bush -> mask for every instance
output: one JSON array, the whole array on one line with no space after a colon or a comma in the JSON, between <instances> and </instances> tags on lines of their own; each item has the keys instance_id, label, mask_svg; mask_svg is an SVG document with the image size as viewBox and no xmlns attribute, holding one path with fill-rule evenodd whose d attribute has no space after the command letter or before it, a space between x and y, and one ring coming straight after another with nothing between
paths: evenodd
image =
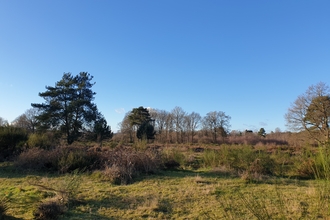
<instances>
[{"instance_id":1,"label":"bush","mask_svg":"<svg viewBox=\"0 0 330 220\"><path fill-rule=\"evenodd\" d=\"M323 147L319 147L318 150L314 149L314 151L309 150L305 150L302 154L296 157L294 162L295 174L299 177L305 179L321 179L330 180L330 153L329 149Z\"/></svg>"},{"instance_id":2,"label":"bush","mask_svg":"<svg viewBox=\"0 0 330 220\"><path fill-rule=\"evenodd\" d=\"M27 134L23 129L10 126L6 126L4 127L0 127L0 151L3 158L4 159L12 156L16 153L20 152L25 143L27 139Z\"/></svg>"},{"instance_id":3,"label":"bush","mask_svg":"<svg viewBox=\"0 0 330 220\"><path fill-rule=\"evenodd\" d=\"M275 173L276 168L276 164L274 160L270 156L270 155L263 151L255 151L252 147L248 146L244 146L236 147L223 145L220 149L212 150L205 150L202 155L201 159L204 167L210 167L214 168L219 167L227 167L227 169L234 169L238 173L244 173L244 175L256 174L263 175L271 175Z\"/></svg>"},{"instance_id":4,"label":"bush","mask_svg":"<svg viewBox=\"0 0 330 220\"><path fill-rule=\"evenodd\" d=\"M64 212L64 205L60 204L59 202L51 201L47 201L39 204L33 214L35 219L40 220L55 220L59 218L59 216L63 214Z\"/></svg>"},{"instance_id":5,"label":"bush","mask_svg":"<svg viewBox=\"0 0 330 220\"><path fill-rule=\"evenodd\" d=\"M173 148L169 148L171 149L167 149L163 150L162 154L162 158L165 170L166 169L176 169L180 167L184 167L187 161L186 162L186 158L185 154L184 154L177 149Z\"/></svg>"},{"instance_id":6,"label":"bush","mask_svg":"<svg viewBox=\"0 0 330 220\"><path fill-rule=\"evenodd\" d=\"M110 180L119 173L120 181L121 184L127 184L132 182L133 178L141 173L147 174L154 173L162 166L162 162L161 155L158 150L149 148L142 151L138 151L131 148L119 147L114 149L101 152L86 149L88 148L74 147L60 147L50 150L35 148L28 149L20 154L14 163L17 168L35 170L56 171L60 173L70 173L76 170L88 170L103 169L104 176L111 176ZM115 182L119 182L116 179Z\"/></svg>"},{"instance_id":7,"label":"bush","mask_svg":"<svg viewBox=\"0 0 330 220\"><path fill-rule=\"evenodd\" d=\"M14 163L14 165L18 168L30 170L42 171L43 170L51 170L55 171L56 169L57 157L56 159L55 154L50 151L38 148L32 148L24 151L17 157Z\"/></svg>"},{"instance_id":8,"label":"bush","mask_svg":"<svg viewBox=\"0 0 330 220\"><path fill-rule=\"evenodd\" d=\"M34 148L28 149L19 155L14 163L16 167L24 169L36 170L57 171L61 173L66 173L71 172L77 169L87 169L91 170L95 168L99 168L101 163L101 159L100 155L96 152L90 151L84 148L74 147L67 147L59 147L55 149L47 150L38 148Z\"/></svg>"},{"instance_id":9,"label":"bush","mask_svg":"<svg viewBox=\"0 0 330 220\"><path fill-rule=\"evenodd\" d=\"M307 179L311 179L315 178L315 174L313 170L314 162L315 161L311 158L300 158L300 159L296 161L295 165L296 171L295 169L296 175L300 178Z\"/></svg>"},{"instance_id":10,"label":"bush","mask_svg":"<svg viewBox=\"0 0 330 220\"><path fill-rule=\"evenodd\" d=\"M56 143L56 138L55 140L54 134L50 133L45 133L41 134L35 133L34 134L30 134L27 142L29 147L31 148L36 147L46 149L50 149L54 147Z\"/></svg>"},{"instance_id":11,"label":"bush","mask_svg":"<svg viewBox=\"0 0 330 220\"><path fill-rule=\"evenodd\" d=\"M274 173L275 167L276 165L273 159L268 155L264 153L259 153L254 160L249 166L248 169L249 173L258 173L264 175L273 175Z\"/></svg>"},{"instance_id":12,"label":"bush","mask_svg":"<svg viewBox=\"0 0 330 220\"><path fill-rule=\"evenodd\" d=\"M314 164L312 168L316 179L324 179L329 181L330 179L330 152L328 148L326 148L320 147L319 150L315 156L314 160Z\"/></svg>"},{"instance_id":13,"label":"bush","mask_svg":"<svg viewBox=\"0 0 330 220\"><path fill-rule=\"evenodd\" d=\"M207 149L209 150L205 150L202 155L202 159L204 167L214 167L212 168L218 167L225 162L224 157L226 155L222 155L219 151L215 150L211 150Z\"/></svg>"},{"instance_id":14,"label":"bush","mask_svg":"<svg viewBox=\"0 0 330 220\"><path fill-rule=\"evenodd\" d=\"M138 151L131 148L119 147L111 151L107 152L104 159L105 163L103 174L112 182L118 184L128 184L133 182L134 177L135 177L142 173L147 174L151 173L155 173L160 167L162 163L161 160L161 156L158 151L150 148L146 149L142 151Z\"/></svg>"},{"instance_id":15,"label":"bush","mask_svg":"<svg viewBox=\"0 0 330 220\"><path fill-rule=\"evenodd\" d=\"M129 183L132 182L133 178L133 167L130 167L130 169L127 169L127 167L119 167L118 165L114 164L110 167L108 166L104 169L103 174L105 178L106 176L106 180L110 181L113 184L122 184L124 185Z\"/></svg>"},{"instance_id":16,"label":"bush","mask_svg":"<svg viewBox=\"0 0 330 220\"><path fill-rule=\"evenodd\" d=\"M66 173L71 172L77 169L86 169L91 170L95 168L97 168L100 163L100 158L97 152L89 151L88 150L84 148L72 147L61 147L63 148L56 149L55 152L58 157L57 162L57 170L61 173Z\"/></svg>"}]
</instances>

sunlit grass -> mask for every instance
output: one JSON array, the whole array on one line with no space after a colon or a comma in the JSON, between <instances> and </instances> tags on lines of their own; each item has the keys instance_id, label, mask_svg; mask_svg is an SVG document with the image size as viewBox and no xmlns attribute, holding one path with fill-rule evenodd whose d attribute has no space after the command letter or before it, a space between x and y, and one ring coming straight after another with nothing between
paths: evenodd
<instances>
[{"instance_id":1,"label":"sunlit grass","mask_svg":"<svg viewBox=\"0 0 330 220\"><path fill-rule=\"evenodd\" d=\"M312 219L317 217L326 218L326 213L322 213L319 206L320 194L317 181L308 181L284 179L271 179L259 184L248 184L242 179L223 176L218 172L213 172L205 169L198 171L168 171L154 175L142 176L130 185L113 185L93 173L79 174L80 184L75 196L75 201L60 219L257 219L257 212L263 218L269 217L280 219ZM54 193L33 185L28 182L30 177L18 172L9 174L7 169L1 169L0 182L0 196L8 199L9 208L6 214L21 219L33 219L33 211L36 205L48 197L54 196ZM41 184L54 186L67 178L64 176L45 176L40 176Z\"/></svg>"},{"instance_id":2,"label":"sunlit grass","mask_svg":"<svg viewBox=\"0 0 330 220\"><path fill-rule=\"evenodd\" d=\"M325 154L319 156L311 172L317 173L320 177L313 180L302 180L289 175L285 166L293 166L296 162L288 161L297 157L289 157L285 154L273 154L269 157L251 148L247 149L236 148L224 148L217 151L213 149L202 152L195 152L189 149L169 149L164 153L166 158L178 160L180 165L178 170L158 171L152 175L138 174L130 185L116 185L107 178L102 170L79 172L63 175L38 172L29 172L17 169L10 163L0 163L0 200L5 202L6 214L14 219L33 219L33 214L37 206L42 202L52 199L65 197L65 210L60 219L330 219L330 205L329 161ZM273 164L261 163L263 158L275 160L280 166L273 170L274 175L269 175L257 166L269 167ZM241 175L240 170L245 170L250 178L245 178ZM303 157L298 160L298 162L305 161ZM267 178L259 178L261 174ZM255 177L255 173L260 175Z\"/></svg>"}]
</instances>

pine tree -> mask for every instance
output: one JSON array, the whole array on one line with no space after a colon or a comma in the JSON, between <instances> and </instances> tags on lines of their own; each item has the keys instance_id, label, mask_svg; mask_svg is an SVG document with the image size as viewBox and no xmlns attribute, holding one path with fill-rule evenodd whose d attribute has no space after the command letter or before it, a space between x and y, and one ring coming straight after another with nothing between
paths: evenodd
<instances>
[{"instance_id":1,"label":"pine tree","mask_svg":"<svg viewBox=\"0 0 330 220\"><path fill-rule=\"evenodd\" d=\"M96 120L97 112L97 106L92 102L96 93L91 90L92 86L95 84L90 81L94 78L88 73L82 72L75 76L70 73L64 73L62 79L56 83L54 87L50 86L46 86L46 91L38 94L39 96L45 99L45 102L41 104L31 103L32 107L37 108L41 113L36 117L39 122L38 128L41 130L50 129L58 131L66 136L67 142L69 144L73 143L81 135L81 131L91 123Z\"/></svg>"}]
</instances>

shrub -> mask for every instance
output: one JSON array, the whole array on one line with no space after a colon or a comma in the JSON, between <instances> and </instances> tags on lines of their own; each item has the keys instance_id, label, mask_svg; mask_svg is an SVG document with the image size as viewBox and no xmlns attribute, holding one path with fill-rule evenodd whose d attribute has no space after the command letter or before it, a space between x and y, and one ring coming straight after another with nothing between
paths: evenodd
<instances>
[{"instance_id":1,"label":"shrub","mask_svg":"<svg viewBox=\"0 0 330 220\"><path fill-rule=\"evenodd\" d=\"M248 169L249 173L258 173L264 175L273 175L274 173L275 167L276 165L273 159L268 155L264 153L259 153L254 160L249 166Z\"/></svg>"},{"instance_id":2,"label":"shrub","mask_svg":"<svg viewBox=\"0 0 330 220\"><path fill-rule=\"evenodd\" d=\"M202 159L204 167L219 167L223 162L224 164L224 160L223 155L219 151L215 150L211 150L207 149L209 150L205 150L202 155Z\"/></svg>"},{"instance_id":3,"label":"shrub","mask_svg":"<svg viewBox=\"0 0 330 220\"><path fill-rule=\"evenodd\" d=\"M35 134L30 134L27 142L29 147L36 147L45 149L49 149L55 146L56 142L57 142L54 136L54 134L50 133L45 133L41 134L37 133L33 133Z\"/></svg>"},{"instance_id":4,"label":"shrub","mask_svg":"<svg viewBox=\"0 0 330 220\"><path fill-rule=\"evenodd\" d=\"M64 205L59 203L60 202L52 201L47 201L39 204L33 214L35 219L40 220L55 220L59 218L59 216L63 214L64 212Z\"/></svg>"},{"instance_id":5,"label":"shrub","mask_svg":"<svg viewBox=\"0 0 330 220\"><path fill-rule=\"evenodd\" d=\"M316 179L321 179L330 180L330 154L329 149L321 147L320 146L319 150L315 156L314 160L314 164L312 167L314 174Z\"/></svg>"},{"instance_id":6,"label":"shrub","mask_svg":"<svg viewBox=\"0 0 330 220\"><path fill-rule=\"evenodd\" d=\"M315 172L314 174L313 168L314 162L312 158L302 158L298 160L297 160L294 166L295 166L296 170L295 169L296 174L299 178L308 179L313 179L315 176Z\"/></svg>"},{"instance_id":7,"label":"shrub","mask_svg":"<svg viewBox=\"0 0 330 220\"><path fill-rule=\"evenodd\" d=\"M321 179L330 180L330 153L328 149L321 147L319 147L318 151L314 153L314 152L309 151L305 152L304 153L300 158L299 157L295 163L296 172L299 177L307 179Z\"/></svg>"},{"instance_id":8,"label":"shrub","mask_svg":"<svg viewBox=\"0 0 330 220\"><path fill-rule=\"evenodd\" d=\"M156 172L161 165L161 157L158 150L151 149L149 148L142 151L138 151L131 148L120 147L108 152L105 157L105 162L103 174L112 182L118 184L127 184L132 183L134 177L138 176L141 173L147 174Z\"/></svg>"},{"instance_id":9,"label":"shrub","mask_svg":"<svg viewBox=\"0 0 330 220\"><path fill-rule=\"evenodd\" d=\"M275 161L265 152L260 150L256 151L250 146L229 147L225 145L219 149L213 150L205 150L202 155L202 162L205 167L210 167L214 168L219 167L227 167L228 170L234 169L237 173L244 174L244 176L248 176L253 175L253 176L264 175L273 175L277 167Z\"/></svg>"},{"instance_id":10,"label":"shrub","mask_svg":"<svg viewBox=\"0 0 330 220\"><path fill-rule=\"evenodd\" d=\"M99 156L97 152L89 151L88 150L84 148L72 147L61 147L63 148L56 149L55 152L58 158L57 161L57 170L61 173L66 173L71 172L77 169L87 169L91 170L92 169L99 164Z\"/></svg>"},{"instance_id":11,"label":"shrub","mask_svg":"<svg viewBox=\"0 0 330 220\"><path fill-rule=\"evenodd\" d=\"M57 171L61 173L66 173L71 172L77 169L90 169L99 168L101 163L101 159L99 153L88 150L84 148L74 147L67 147L59 147L55 149L47 150L38 148L34 148L28 149L20 154L16 159L14 163L16 167L24 169L36 170Z\"/></svg>"},{"instance_id":12,"label":"shrub","mask_svg":"<svg viewBox=\"0 0 330 220\"><path fill-rule=\"evenodd\" d=\"M12 156L20 151L24 145L27 139L27 134L23 129L10 126L6 126L4 127L0 127L0 151L3 158L7 158Z\"/></svg>"},{"instance_id":13,"label":"shrub","mask_svg":"<svg viewBox=\"0 0 330 220\"><path fill-rule=\"evenodd\" d=\"M70 173L78 169L81 170L87 170L104 169L103 175L108 176L116 176L119 171L120 180L121 184L127 184L132 182L133 177L134 177L141 173L149 174L150 173L155 173L162 165L161 155L158 150L149 148L142 151L138 151L131 148L118 147L113 150L109 150L101 152L89 150L87 148L75 147L60 147L50 150L35 148L28 149L20 154L14 163L16 167L24 169L39 170L56 171L60 173Z\"/></svg>"},{"instance_id":14,"label":"shrub","mask_svg":"<svg viewBox=\"0 0 330 220\"><path fill-rule=\"evenodd\" d=\"M184 167L186 163L186 159L185 154L184 154L177 149L173 148L169 149L166 149L162 151L162 158L165 170L166 169L176 169L180 167Z\"/></svg>"},{"instance_id":15,"label":"shrub","mask_svg":"<svg viewBox=\"0 0 330 220\"><path fill-rule=\"evenodd\" d=\"M37 148L32 148L24 151L17 157L14 163L14 165L18 168L32 170L44 170L54 168L54 163L56 163L56 158L53 158L51 152L43 149Z\"/></svg>"},{"instance_id":16,"label":"shrub","mask_svg":"<svg viewBox=\"0 0 330 220\"><path fill-rule=\"evenodd\" d=\"M114 164L110 167L108 166L104 169L103 174L106 179L107 180L114 184L122 184L124 185L129 183L132 182L133 178L132 176L133 174L133 167L130 167L130 169L127 169L127 167L119 167L118 165Z\"/></svg>"}]
</instances>

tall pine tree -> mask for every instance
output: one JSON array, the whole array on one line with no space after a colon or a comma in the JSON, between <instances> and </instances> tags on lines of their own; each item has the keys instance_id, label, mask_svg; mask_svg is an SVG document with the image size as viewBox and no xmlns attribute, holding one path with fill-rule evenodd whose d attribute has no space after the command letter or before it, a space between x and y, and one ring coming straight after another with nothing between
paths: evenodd
<instances>
[{"instance_id":1,"label":"tall pine tree","mask_svg":"<svg viewBox=\"0 0 330 220\"><path fill-rule=\"evenodd\" d=\"M92 86L96 83L92 83L93 76L86 72L82 72L75 76L70 73L64 73L62 79L56 83L54 87L50 86L46 86L46 91L38 94L39 96L45 99L45 102L41 104L31 103L32 107L37 108L41 113L37 116L36 116L39 122L39 129L50 129L58 131L66 136L67 143L70 144L74 142L80 135L82 130L95 120L97 116L97 106L92 102L96 93L91 90Z\"/></svg>"}]
</instances>

